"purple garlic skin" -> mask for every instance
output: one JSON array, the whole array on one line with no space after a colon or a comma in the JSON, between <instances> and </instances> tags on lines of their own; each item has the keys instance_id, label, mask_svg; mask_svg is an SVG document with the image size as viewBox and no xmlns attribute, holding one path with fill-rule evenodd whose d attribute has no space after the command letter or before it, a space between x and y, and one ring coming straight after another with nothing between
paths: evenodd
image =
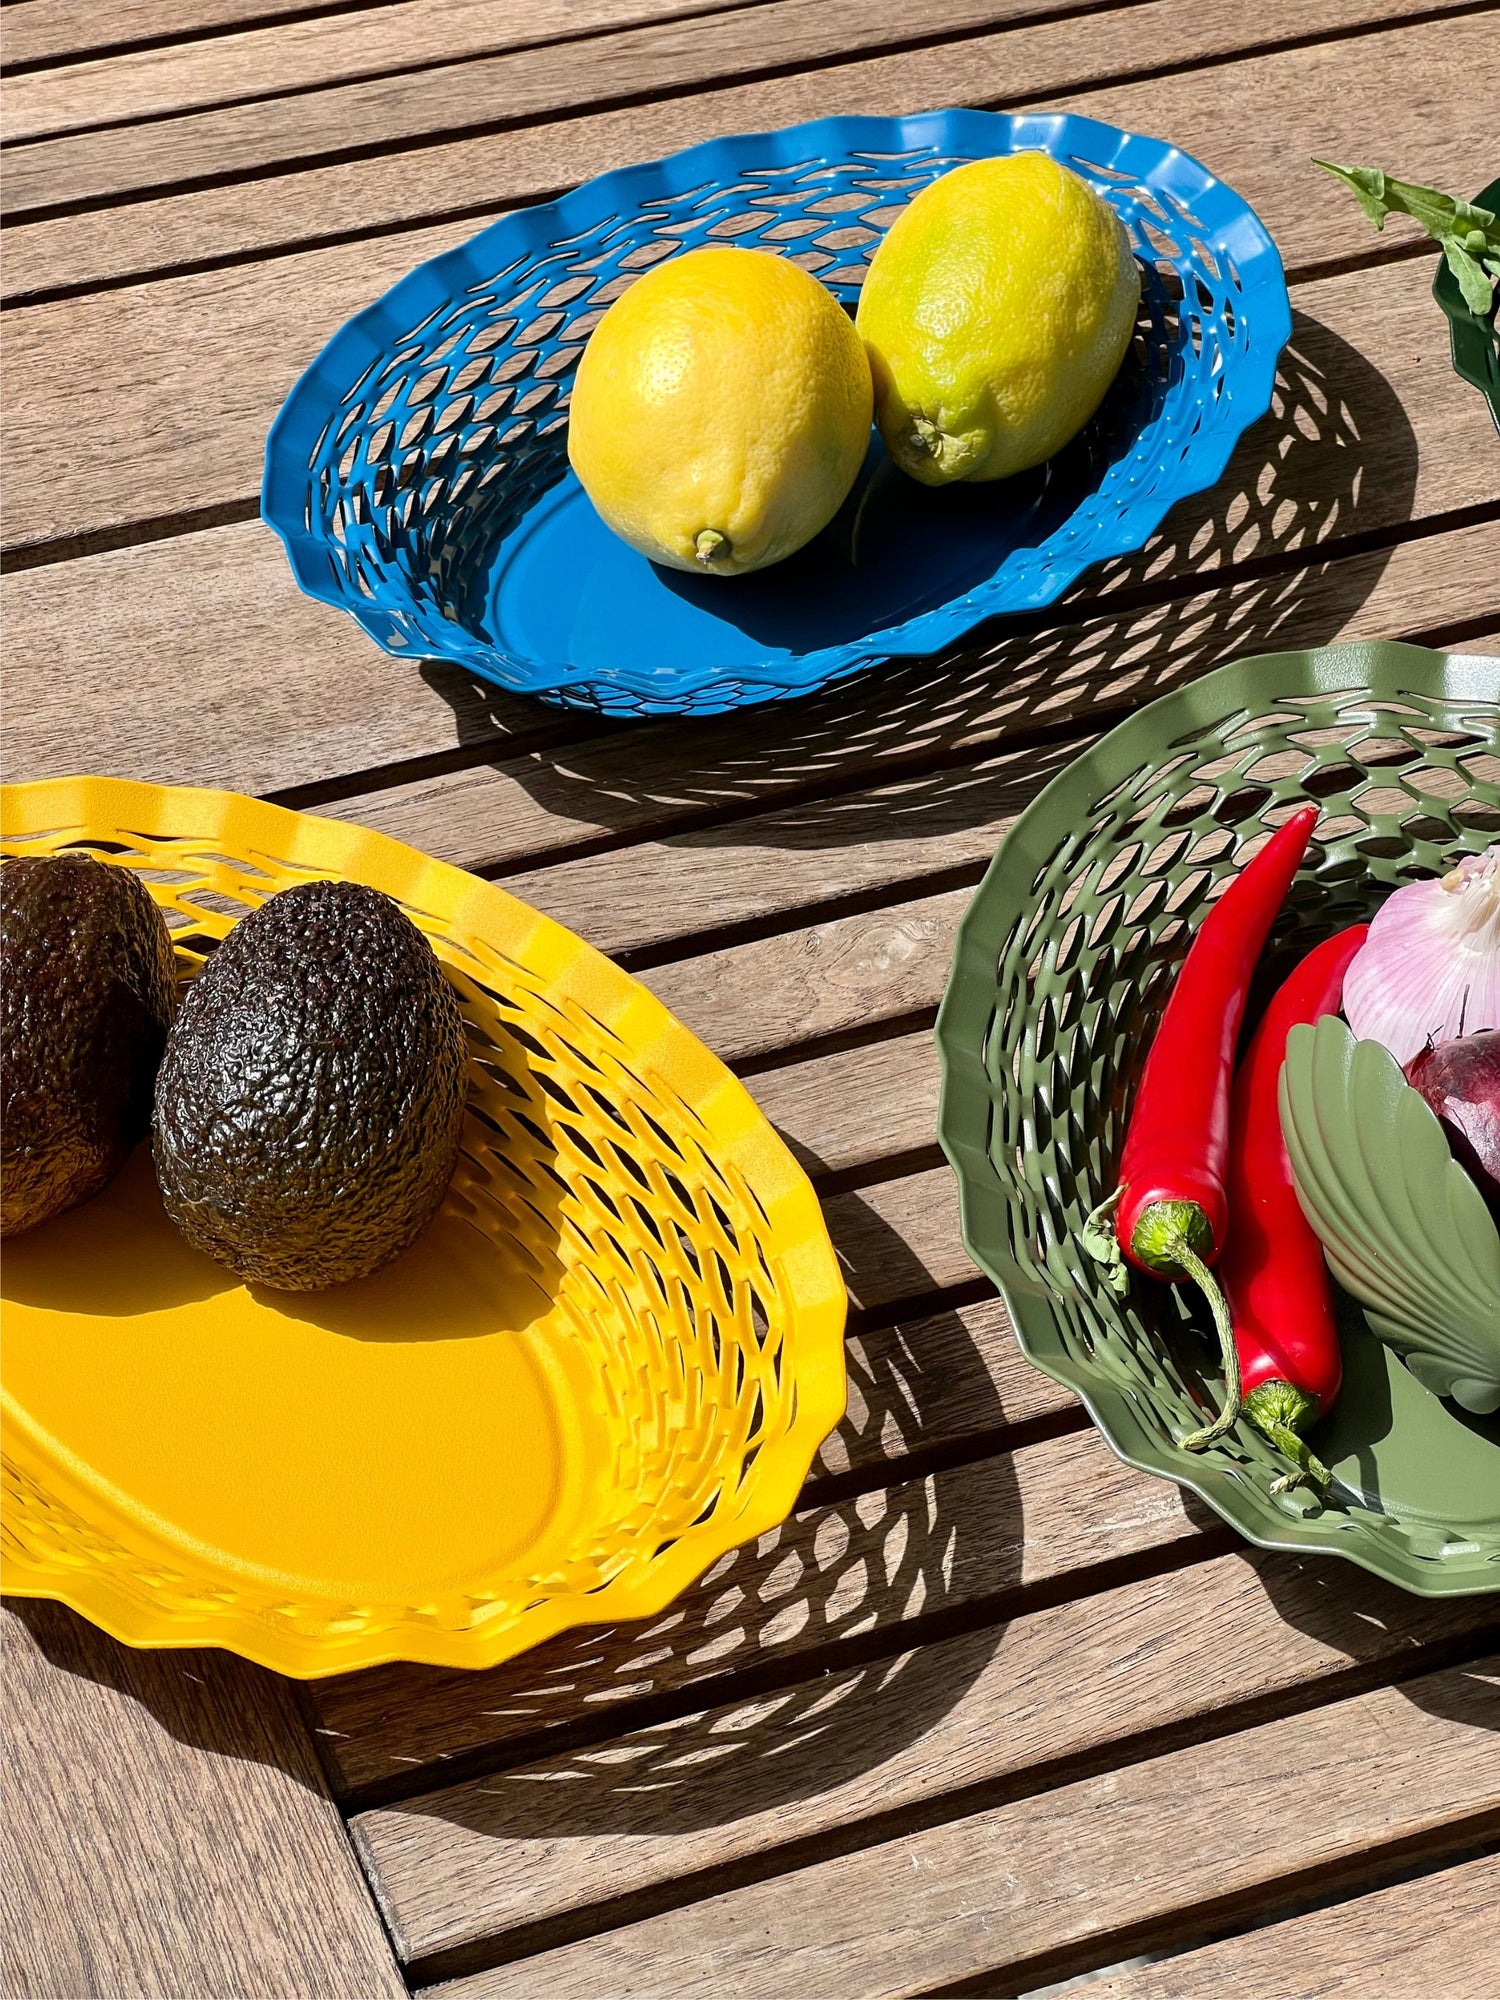
<instances>
[{"instance_id":1,"label":"purple garlic skin","mask_svg":"<svg viewBox=\"0 0 1500 2000\"><path fill-rule=\"evenodd\" d=\"M1453 1153L1474 1180L1500 1222L1500 1031L1486 1030L1435 1046L1424 1047L1406 1066L1405 1075L1437 1115Z\"/></svg>"}]
</instances>

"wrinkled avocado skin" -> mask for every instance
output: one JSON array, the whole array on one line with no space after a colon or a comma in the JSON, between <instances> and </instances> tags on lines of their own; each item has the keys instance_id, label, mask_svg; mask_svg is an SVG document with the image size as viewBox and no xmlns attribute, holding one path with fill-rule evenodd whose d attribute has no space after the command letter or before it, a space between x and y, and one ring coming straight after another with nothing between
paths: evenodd
<instances>
[{"instance_id":1,"label":"wrinkled avocado skin","mask_svg":"<svg viewBox=\"0 0 1500 2000\"><path fill-rule=\"evenodd\" d=\"M3 1053L3 1105L0 1109L0 1235L16 1235L94 1196L106 1185L148 1128L154 1081L175 1003L175 958L165 921L140 880L127 869L78 855L18 857L0 869L0 1049Z\"/></svg>"},{"instance_id":2,"label":"wrinkled avocado skin","mask_svg":"<svg viewBox=\"0 0 1500 2000\"><path fill-rule=\"evenodd\" d=\"M164 1206L188 1241L245 1280L284 1290L314 1290L370 1274L407 1247L437 1211L457 1161L466 1087L466 1045L456 998L427 941L392 900L357 883L311 882L282 891L234 926L185 996L157 1081L155 1159Z\"/></svg>"}]
</instances>

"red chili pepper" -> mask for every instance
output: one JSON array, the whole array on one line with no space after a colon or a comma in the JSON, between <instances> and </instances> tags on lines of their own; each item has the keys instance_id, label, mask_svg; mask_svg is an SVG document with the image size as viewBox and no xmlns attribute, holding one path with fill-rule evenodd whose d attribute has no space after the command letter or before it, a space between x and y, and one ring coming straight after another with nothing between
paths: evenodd
<instances>
[{"instance_id":1,"label":"red chili pepper","mask_svg":"<svg viewBox=\"0 0 1500 2000\"><path fill-rule=\"evenodd\" d=\"M1346 969L1370 928L1362 924L1342 931L1318 946L1297 965L1272 999L1235 1077L1231 1104L1228 1176L1229 1232L1218 1274L1230 1306L1240 1370L1244 1412L1293 1463L1297 1471L1273 1482L1272 1491L1285 1491L1303 1482L1325 1489L1330 1477L1298 1433L1330 1409L1341 1384L1341 1358L1330 1283L1321 1245L1301 1210L1281 1129L1278 1089L1290 1029L1338 1011Z\"/></svg>"},{"instance_id":2,"label":"red chili pepper","mask_svg":"<svg viewBox=\"0 0 1500 2000\"><path fill-rule=\"evenodd\" d=\"M1228 1431L1239 1411L1238 1365L1228 1309L1208 1267L1224 1244L1228 1217L1226 1178L1233 1059L1248 988L1263 945L1305 853L1319 810L1307 806L1287 820L1225 890L1204 919L1184 961L1147 1058L1128 1129L1114 1206L1114 1229L1119 1251L1140 1268L1168 1280L1191 1277L1205 1293L1216 1323L1226 1377L1225 1405L1212 1424L1181 1441L1186 1449L1199 1450Z\"/></svg>"}]
</instances>

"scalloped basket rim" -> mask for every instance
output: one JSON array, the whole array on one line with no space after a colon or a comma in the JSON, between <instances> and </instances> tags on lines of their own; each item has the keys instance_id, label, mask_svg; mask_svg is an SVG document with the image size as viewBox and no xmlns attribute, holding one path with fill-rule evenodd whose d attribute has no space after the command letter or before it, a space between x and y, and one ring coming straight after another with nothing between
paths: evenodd
<instances>
[{"instance_id":1,"label":"scalloped basket rim","mask_svg":"<svg viewBox=\"0 0 1500 2000\"><path fill-rule=\"evenodd\" d=\"M504 664L467 652L454 663L511 692L564 699L570 689L604 686L638 701L643 714L680 712L684 701L727 682L758 690L750 701L806 693L887 658L919 656L960 640L988 617L1044 607L1062 595L1086 569L1141 549L1177 502L1218 483L1242 434L1271 407L1279 358L1293 327L1280 251L1254 209L1191 154L1173 144L1070 111L1001 112L950 107L897 117L845 114L782 128L707 140L671 155L611 170L546 203L506 213L464 242L419 264L338 329L293 385L267 434L260 515L280 540L302 591L350 615L384 652L407 661L411 652L388 644L365 607L333 584L320 541L299 524L307 472L281 444L322 393L335 401L406 329L454 298L455 285L492 282L473 257L477 247L515 237L518 259L548 241L555 226L577 230L609 211L670 191L678 179L713 174L738 148L763 148L775 163L801 161L810 145L823 161L866 153L964 149L956 134L971 133L971 156L1055 147L1083 156L1087 149L1133 144L1157 147L1160 164L1196 176L1197 198L1219 191L1235 204L1236 263L1265 269L1264 332L1234 375L1242 420L1196 444L1192 475L1166 491L1132 499L1115 510L1116 533L1083 559L1060 547L1029 592L1001 589L996 577L896 626L772 666L722 665L696 669L690 684L676 695L663 692L662 678L629 669L613 673L580 669L565 661L519 661L488 647ZM1019 131L1033 142L1013 147L1008 142ZM1008 144L991 143L1002 128Z\"/></svg>"},{"instance_id":2,"label":"scalloped basket rim","mask_svg":"<svg viewBox=\"0 0 1500 2000\"><path fill-rule=\"evenodd\" d=\"M1057 845L1044 829L1060 800L1074 816L1081 771L1094 781L1098 797L1179 742L1221 722L1242 705L1229 691L1246 673L1297 677L1286 693L1302 697L1368 690L1374 699L1399 699L1407 684L1442 675L1454 700L1500 700L1500 657L1431 650L1398 641L1370 640L1257 655L1228 663L1136 710L1049 781L1004 835L958 927L951 969L935 1028L940 1074L939 1142L957 1180L962 1238L971 1260L997 1285L1008 1309L1018 1345L1032 1366L1077 1395L1114 1455L1133 1468L1191 1491L1254 1546L1287 1553L1335 1553L1389 1582L1422 1596L1468 1596L1500 1592L1500 1542L1486 1562L1490 1573L1362 1538L1363 1511L1299 1516L1276 1509L1238 1468L1184 1452L1143 1431L1129 1392L1074 1362L1059 1343L1047 1285L1002 1249L980 1206L1000 1199L984 1182L990 1165L979 1106L988 1107L990 1087L982 1055L980 993L993 982L995 954L980 933L995 926L994 903L1003 905L1007 932L1023 917L1030 900L1029 884Z\"/></svg>"},{"instance_id":3,"label":"scalloped basket rim","mask_svg":"<svg viewBox=\"0 0 1500 2000\"><path fill-rule=\"evenodd\" d=\"M126 1645L146 1649L215 1645L293 1678L315 1678L395 1662L482 1670L500 1663L567 1629L657 1615L724 1555L779 1524L791 1512L819 1449L845 1413L846 1385L843 1337L848 1298L819 1204L808 1178L742 1084L652 992L563 926L506 891L372 829L313 816L233 792L84 775L0 785L4 840L64 827L84 837L101 824L158 836L216 834L226 814L280 836L258 844L290 861L314 851L319 869L377 883L421 909L420 882L436 871L456 892L452 917L481 934L487 905L509 930L522 918L527 928L507 943L547 960L552 990L588 999L597 1019L615 1033L626 1024L633 1059L670 1075L680 1097L709 1130L717 1159L738 1168L780 1237L791 1327L797 1329L796 1406L785 1433L763 1446L735 1508L716 1508L706 1525L682 1533L644 1575L545 1599L501 1631L451 1630L418 1619L367 1636L295 1631L253 1612L152 1612L112 1585L108 1571L20 1565L7 1553L4 1594L59 1600ZM132 1516L122 1540L149 1540ZM94 1512L111 1513L108 1501L96 1494ZM251 861L256 849L226 845Z\"/></svg>"}]
</instances>

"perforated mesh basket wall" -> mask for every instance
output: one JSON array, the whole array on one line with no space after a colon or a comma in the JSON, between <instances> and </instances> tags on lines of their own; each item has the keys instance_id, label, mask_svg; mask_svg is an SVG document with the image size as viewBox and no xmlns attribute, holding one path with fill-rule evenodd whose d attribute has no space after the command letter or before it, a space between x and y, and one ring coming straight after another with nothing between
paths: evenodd
<instances>
[{"instance_id":1,"label":"perforated mesh basket wall","mask_svg":"<svg viewBox=\"0 0 1500 2000\"><path fill-rule=\"evenodd\" d=\"M1443 872L1458 852L1482 850L1500 835L1500 660L1442 656L1392 643L1266 656L1224 668L1139 712L1080 757L1035 800L1006 837L965 918L937 1030L944 1066L941 1139L959 1177L966 1245L1006 1292L1027 1355L1082 1396L1113 1447L1130 1462L1193 1487L1255 1542L1336 1550L1417 1589L1493 1588L1499 1547L1457 1552L1438 1580L1432 1573L1442 1539L1430 1526L1361 1508L1322 1508L1308 1491L1269 1492L1282 1461L1247 1421L1201 1459L1176 1446L1219 1401L1220 1382L1185 1289L1140 1280L1119 1300L1077 1243L1086 1216L1115 1185L1129 1109L1165 998L1203 912L1268 831L1308 799L1324 807L1313 844L1267 947L1258 984L1262 1002L1301 954L1325 936L1368 917L1394 884Z\"/></svg>"},{"instance_id":2,"label":"perforated mesh basket wall","mask_svg":"<svg viewBox=\"0 0 1500 2000\"><path fill-rule=\"evenodd\" d=\"M1051 603L1087 565L1141 547L1175 500L1214 484L1242 430L1269 408L1278 354L1291 325L1276 248L1251 209L1195 161L1165 143L1074 116L953 111L895 120L846 118L714 143L593 181L559 201L506 216L465 245L417 269L337 335L292 392L269 438L262 511L283 539L302 588L353 613L378 644L398 655L443 657L508 687L614 713L707 712L806 690L888 655L933 651L992 614ZM1020 546L1001 545L979 582L894 624L747 668L704 653L669 669L628 657L584 672L565 657L525 657L500 642L488 599L496 550L538 500L565 477L568 388L587 334L638 273L687 247L725 242L790 256L852 305L874 247L905 201L950 167L974 158L1038 148L1053 154L1098 187L1125 220L1144 273L1144 302L1133 359L1065 475L1042 485Z\"/></svg>"},{"instance_id":3,"label":"perforated mesh basket wall","mask_svg":"<svg viewBox=\"0 0 1500 2000\"><path fill-rule=\"evenodd\" d=\"M187 977L238 917L291 883L330 876L361 880L395 897L429 938L458 994L471 1049L469 1103L460 1163L445 1203L562 1311L549 1321L573 1348L606 1403L594 1440L610 1453L596 1508L561 1561L544 1573L489 1574L414 1603L306 1601L160 1538L138 1508L112 1505L12 1427L4 1458L6 1589L61 1597L122 1636L146 1643L221 1643L289 1672L327 1672L391 1657L488 1665L563 1627L654 1612L726 1550L778 1522L793 1502L813 1454L843 1410L843 1287L812 1188L743 1088L649 992L558 925L498 889L369 831L219 793L82 778L5 788L5 854L83 852L138 871L166 915ZM452 1410L455 1451L472 1411Z\"/></svg>"}]
</instances>

